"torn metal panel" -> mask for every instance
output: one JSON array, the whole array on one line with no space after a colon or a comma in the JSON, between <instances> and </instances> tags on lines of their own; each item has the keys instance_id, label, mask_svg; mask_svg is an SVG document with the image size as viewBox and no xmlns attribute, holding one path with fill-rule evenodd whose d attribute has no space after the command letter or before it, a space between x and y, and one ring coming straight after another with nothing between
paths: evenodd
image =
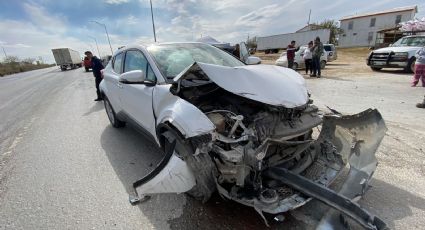
<instances>
[{"instance_id":1,"label":"torn metal panel","mask_svg":"<svg viewBox=\"0 0 425 230\"><path fill-rule=\"evenodd\" d=\"M171 123L175 127L179 130L181 134L188 138L207 133L211 133L215 128L214 124L210 120L206 115L192 104L184 100L177 96L170 94L169 90L171 85L162 85L156 87L154 94L153 100L154 112L158 114L156 114L156 119L157 125L167 122Z\"/></svg>"},{"instance_id":2,"label":"torn metal panel","mask_svg":"<svg viewBox=\"0 0 425 230\"><path fill-rule=\"evenodd\" d=\"M174 79L175 82L180 82L181 80L195 76L205 75L209 79L225 90L240 96L270 105L279 106L283 106L287 108L293 108L305 105L308 101L308 95L304 78L292 69L269 65L257 65L234 67L229 67L196 62L184 70L177 76ZM201 70L204 74L199 73Z\"/></svg>"},{"instance_id":3,"label":"torn metal panel","mask_svg":"<svg viewBox=\"0 0 425 230\"><path fill-rule=\"evenodd\" d=\"M149 194L168 193L181 193L189 191L196 183L195 178L193 174L189 169L186 163L175 155L173 155L165 168L156 176L142 185L136 187L137 193L145 195Z\"/></svg>"}]
</instances>

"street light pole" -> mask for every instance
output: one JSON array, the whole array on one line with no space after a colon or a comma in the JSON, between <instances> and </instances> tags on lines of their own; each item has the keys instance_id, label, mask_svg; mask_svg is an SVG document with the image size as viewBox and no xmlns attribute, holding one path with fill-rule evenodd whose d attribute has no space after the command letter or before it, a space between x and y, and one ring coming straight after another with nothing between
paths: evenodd
<instances>
[{"instance_id":1,"label":"street light pole","mask_svg":"<svg viewBox=\"0 0 425 230\"><path fill-rule=\"evenodd\" d=\"M158 41L156 39L156 34L154 20L152 5L152 0L150 0L151 13L152 21L153 30L154 38L154 42Z\"/></svg>"},{"instance_id":2,"label":"street light pole","mask_svg":"<svg viewBox=\"0 0 425 230\"><path fill-rule=\"evenodd\" d=\"M101 56L98 46L97 39L95 37L89 36L90 38L94 39L94 40L96 44L97 49L99 57L100 59L101 57Z\"/></svg>"},{"instance_id":3,"label":"street light pole","mask_svg":"<svg viewBox=\"0 0 425 230\"><path fill-rule=\"evenodd\" d=\"M113 51L110 40L108 32L105 24L92 20L91 22L97 23L98 24L104 27L107 37L111 52L111 55L113 55Z\"/></svg>"}]
</instances>

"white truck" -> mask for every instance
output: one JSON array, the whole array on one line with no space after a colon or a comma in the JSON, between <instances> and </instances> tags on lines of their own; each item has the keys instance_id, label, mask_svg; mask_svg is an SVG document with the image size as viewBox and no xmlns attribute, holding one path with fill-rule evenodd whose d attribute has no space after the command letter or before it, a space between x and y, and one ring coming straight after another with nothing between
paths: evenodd
<instances>
[{"instance_id":1,"label":"white truck","mask_svg":"<svg viewBox=\"0 0 425 230\"><path fill-rule=\"evenodd\" d=\"M277 53L281 49L286 49L292 40L296 41L296 46L305 45L312 41L318 36L323 43L327 43L330 39L330 29L320 29L316 30L284 34L275 35L263 37L257 37L257 51L265 51L265 53Z\"/></svg>"},{"instance_id":2,"label":"white truck","mask_svg":"<svg viewBox=\"0 0 425 230\"><path fill-rule=\"evenodd\" d=\"M388 47L375 50L370 53L367 59L367 65L371 67L372 70L377 71L381 70L383 68L401 68L408 72L414 72L415 61L416 59L415 55L417 51L421 48L425 46L425 35L413 35L407 36L401 38L393 44Z\"/></svg>"},{"instance_id":3,"label":"white truck","mask_svg":"<svg viewBox=\"0 0 425 230\"><path fill-rule=\"evenodd\" d=\"M59 68L63 71L67 70L68 68L73 69L82 67L82 60L80 55L78 51L73 50L69 48L58 48L56 49L52 49L52 51L56 64L61 67Z\"/></svg>"}]
</instances>

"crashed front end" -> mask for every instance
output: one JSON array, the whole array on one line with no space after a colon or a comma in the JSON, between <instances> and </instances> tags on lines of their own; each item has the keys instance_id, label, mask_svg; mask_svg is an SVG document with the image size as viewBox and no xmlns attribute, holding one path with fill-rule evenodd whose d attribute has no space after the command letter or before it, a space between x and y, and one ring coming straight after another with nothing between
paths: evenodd
<instances>
[{"instance_id":1,"label":"crashed front end","mask_svg":"<svg viewBox=\"0 0 425 230\"><path fill-rule=\"evenodd\" d=\"M144 195L153 193L170 192L187 192L197 183L202 183L203 178L197 176L198 170L210 170L219 194L224 197L254 208L262 215L262 212L274 214L290 211L303 205L313 198L318 199L355 220L366 228L381 228L385 225L352 202L348 202L351 206L347 208L347 202L363 195L366 190L370 179L377 166L375 153L386 132L385 123L377 110L368 110L355 115L324 114L311 104L304 86L303 80L299 81L292 70L285 70L288 75L285 84L280 85L284 93L276 93L276 83L279 87L281 69L269 71L268 67L259 70L254 67L244 68L227 68L199 63L195 63L180 75L171 89L172 93L193 104L206 115L215 126L214 131L199 138L190 138L195 150L194 157L209 161L204 169L195 168L174 155L168 163L169 167L164 168L162 177L155 178L157 182L149 181L150 185L139 183L135 186L137 192ZM339 194L327 188L341 173L347 165L350 170L342 187L343 194ZM171 185L165 189L158 189L158 184L162 186L167 183ZM222 76L233 76L231 82ZM259 77L259 73L265 73L266 77ZM266 87L262 91L255 87ZM213 168L206 167L213 164Z\"/></svg>"}]
</instances>

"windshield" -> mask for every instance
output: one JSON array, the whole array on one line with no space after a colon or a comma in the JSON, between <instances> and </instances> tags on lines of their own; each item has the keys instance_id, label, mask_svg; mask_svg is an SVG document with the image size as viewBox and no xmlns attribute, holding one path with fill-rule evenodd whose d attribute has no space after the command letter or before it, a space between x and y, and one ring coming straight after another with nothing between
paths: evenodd
<instances>
[{"instance_id":1,"label":"windshield","mask_svg":"<svg viewBox=\"0 0 425 230\"><path fill-rule=\"evenodd\" d=\"M421 36L417 37L404 37L400 39L392 45L395 46L408 46L421 47L425 46L425 36Z\"/></svg>"},{"instance_id":2,"label":"windshield","mask_svg":"<svg viewBox=\"0 0 425 230\"><path fill-rule=\"evenodd\" d=\"M195 61L205 63L232 67L245 65L242 62L225 52L219 49L209 45L200 43L182 43L180 44L171 44L153 45L147 48L148 52L152 55L161 73L168 78L173 78L181 72L187 67L194 63Z\"/></svg>"}]
</instances>

